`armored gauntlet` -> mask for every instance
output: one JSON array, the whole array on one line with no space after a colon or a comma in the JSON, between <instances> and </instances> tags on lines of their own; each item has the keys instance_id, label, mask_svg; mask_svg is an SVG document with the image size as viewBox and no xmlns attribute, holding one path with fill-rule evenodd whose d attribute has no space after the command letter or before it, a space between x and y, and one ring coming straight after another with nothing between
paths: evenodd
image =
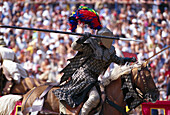
<instances>
[{"instance_id":1,"label":"armored gauntlet","mask_svg":"<svg viewBox=\"0 0 170 115\"><path fill-rule=\"evenodd\" d=\"M79 38L77 41L77 43L81 44L85 42L83 41L86 41L89 37L90 39L91 33L87 32L86 31L84 36Z\"/></svg>"},{"instance_id":2,"label":"armored gauntlet","mask_svg":"<svg viewBox=\"0 0 170 115\"><path fill-rule=\"evenodd\" d=\"M136 62L137 61L135 57L129 58L125 57L127 58L124 58L124 64L127 62Z\"/></svg>"}]
</instances>

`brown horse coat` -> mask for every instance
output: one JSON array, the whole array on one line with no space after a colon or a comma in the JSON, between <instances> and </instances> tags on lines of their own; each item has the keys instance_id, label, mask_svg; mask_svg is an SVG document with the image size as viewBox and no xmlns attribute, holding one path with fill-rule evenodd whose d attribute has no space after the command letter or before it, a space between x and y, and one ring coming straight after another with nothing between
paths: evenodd
<instances>
[{"instance_id":1,"label":"brown horse coat","mask_svg":"<svg viewBox=\"0 0 170 115\"><path fill-rule=\"evenodd\" d=\"M144 94L149 93L145 91L145 87L146 88L143 83L145 79L146 83L147 82L147 88L151 91L149 95L153 98L154 101L158 98L159 94L158 95L158 90L156 90L156 87L148 69L141 68L140 72L141 71L146 75L144 79L143 81L143 77L139 74L138 75L138 70L139 69L135 68L131 71L132 73L130 74L132 79L131 80L133 86L135 84L141 91ZM122 82L120 76L118 79L110 82L108 86L105 87L106 91L106 94L107 98L116 104L123 108L125 108L126 104L127 104L124 100L124 95L122 89ZM30 107L31 107L36 98L40 96L43 91L49 86L47 85L37 87L34 91L34 89L30 91L25 95L24 96L22 106L22 112L25 108ZM59 114L59 101L52 92L54 90L58 89L58 87L53 87L48 93L46 97L45 98L45 102L43 108L47 109L50 111L55 112ZM103 105L103 114L106 115L113 113L116 115L123 114L106 102L104 102ZM79 112L81 108L79 105L78 108L70 109L70 110L74 115L78 115ZM138 77L135 76L137 75ZM147 81L146 80L147 78Z\"/></svg>"}]
</instances>

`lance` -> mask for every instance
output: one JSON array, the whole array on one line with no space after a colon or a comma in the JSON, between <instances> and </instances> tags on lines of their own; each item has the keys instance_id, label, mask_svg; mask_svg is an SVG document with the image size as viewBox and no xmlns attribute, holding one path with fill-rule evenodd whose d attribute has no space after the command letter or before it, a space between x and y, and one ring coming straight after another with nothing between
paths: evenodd
<instances>
[{"instance_id":1,"label":"lance","mask_svg":"<svg viewBox=\"0 0 170 115\"><path fill-rule=\"evenodd\" d=\"M160 53L170 48L170 45L168 45L168 46L164 48L160 51L156 53L152 56L145 60L144 64L143 62L142 65L144 67L146 67L149 61L154 57Z\"/></svg>"},{"instance_id":2,"label":"lance","mask_svg":"<svg viewBox=\"0 0 170 115\"><path fill-rule=\"evenodd\" d=\"M169 45L160 51L156 53L152 56L145 60L145 61L149 62L148 61L160 53L170 48L170 45Z\"/></svg>"},{"instance_id":3,"label":"lance","mask_svg":"<svg viewBox=\"0 0 170 115\"><path fill-rule=\"evenodd\" d=\"M76 35L83 36L86 34L72 32L60 31L53 30L41 29L33 28L23 27L13 26L1 25L0 28L9 28L18 29L31 30L36 31L47 32L58 33L63 34L67 34ZM91 37L95 37L109 39L119 40L128 41L143 42L143 40L137 40L129 38L116 37L112 36L104 36L91 34Z\"/></svg>"}]
</instances>

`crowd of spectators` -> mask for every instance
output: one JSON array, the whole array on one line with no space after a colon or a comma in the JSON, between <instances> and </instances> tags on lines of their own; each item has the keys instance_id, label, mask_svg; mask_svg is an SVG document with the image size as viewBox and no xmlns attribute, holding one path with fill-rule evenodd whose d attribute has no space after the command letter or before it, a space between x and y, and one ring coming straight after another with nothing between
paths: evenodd
<instances>
[{"instance_id":1,"label":"crowd of spectators","mask_svg":"<svg viewBox=\"0 0 170 115\"><path fill-rule=\"evenodd\" d=\"M141 43L129 41L121 41L115 40L113 43L117 51L129 52L130 53L135 53L139 62L140 62L150 57L164 48L170 45L170 15L168 3L166 0L162 1L157 0L146 2L142 2L135 0L137 2L131 2L122 0L122 3L114 2L110 1L94 0L83 2L80 0L75 5L75 0L67 1L61 0L57 2L54 0L44 2L40 0L36 0L37 2L36 4L31 1L22 2L24 1L17 2L13 2L9 0L5 0L0 3L0 25L4 25L35 28L51 30L70 31L68 24L68 18L74 10L75 11L80 5L84 5L94 9L98 12L102 25L107 27L113 32L114 36L128 38L139 39L145 41ZM70 35L46 32L42 32L26 30L5 28L0 29L1 34L9 48L13 49L21 63L24 68L28 70L30 77L34 77L38 79L54 82L59 82L61 75L62 74L58 72L68 63L67 59L71 58L77 53L71 49L71 43L78 37ZM170 50L168 49L153 58L149 63L152 75L157 87L159 87L160 91L160 100L167 100L168 90L168 83L170 84L169 76L170 74ZM76 32L81 33L90 32L95 35L95 31L90 29L85 25L79 25Z\"/></svg>"}]
</instances>

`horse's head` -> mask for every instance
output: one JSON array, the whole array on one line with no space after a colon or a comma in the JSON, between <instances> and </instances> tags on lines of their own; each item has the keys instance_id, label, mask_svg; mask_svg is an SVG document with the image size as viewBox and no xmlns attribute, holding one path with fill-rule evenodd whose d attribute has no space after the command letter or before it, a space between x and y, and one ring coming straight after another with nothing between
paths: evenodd
<instances>
[{"instance_id":1,"label":"horse's head","mask_svg":"<svg viewBox=\"0 0 170 115\"><path fill-rule=\"evenodd\" d=\"M133 69L132 72L132 81L134 88L137 92L140 97L147 101L151 102L155 102L159 97L159 93L157 87L156 87L150 72L146 65L147 65L147 63L143 63L141 66L141 68L138 67Z\"/></svg>"}]
</instances>

